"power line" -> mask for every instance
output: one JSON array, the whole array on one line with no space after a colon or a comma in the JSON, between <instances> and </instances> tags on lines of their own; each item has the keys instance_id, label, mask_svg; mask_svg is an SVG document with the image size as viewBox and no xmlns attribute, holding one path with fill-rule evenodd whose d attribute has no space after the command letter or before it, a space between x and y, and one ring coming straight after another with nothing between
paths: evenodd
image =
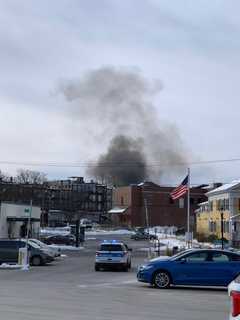
<instances>
[{"instance_id":1,"label":"power line","mask_svg":"<svg viewBox=\"0 0 240 320\"><path fill-rule=\"evenodd\" d=\"M24 166L59 167L77 168L84 167L94 167L96 166L105 168L112 167L163 167L161 168L168 167L173 167L182 166L186 167L189 166L193 166L209 164L218 164L224 163L239 162L240 158L231 158L229 159L220 159L206 160L189 162L169 163L170 164L164 163L164 164L156 162L157 163L150 163L146 164L138 162L126 162L122 161L116 162L118 161L110 162L93 162L89 161L89 162L70 163L65 162L65 163L56 162L54 161L52 162L18 161L0 160L0 164L11 165Z\"/></svg>"}]
</instances>

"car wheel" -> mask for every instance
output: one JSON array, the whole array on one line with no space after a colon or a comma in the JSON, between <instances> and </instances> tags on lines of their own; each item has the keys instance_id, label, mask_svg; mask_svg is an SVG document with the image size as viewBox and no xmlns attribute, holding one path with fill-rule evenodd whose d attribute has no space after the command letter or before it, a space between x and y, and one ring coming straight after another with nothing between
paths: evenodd
<instances>
[{"instance_id":1,"label":"car wheel","mask_svg":"<svg viewBox=\"0 0 240 320\"><path fill-rule=\"evenodd\" d=\"M100 271L100 267L96 264L95 265L95 271Z\"/></svg>"},{"instance_id":2,"label":"car wheel","mask_svg":"<svg viewBox=\"0 0 240 320\"><path fill-rule=\"evenodd\" d=\"M170 287L171 282L171 278L168 272L159 270L161 271L159 271L156 272L153 279L153 283L156 288L165 289Z\"/></svg>"},{"instance_id":3,"label":"car wheel","mask_svg":"<svg viewBox=\"0 0 240 320\"><path fill-rule=\"evenodd\" d=\"M40 266L42 264L42 260L40 256L33 256L31 260L31 264L34 266Z\"/></svg>"}]
</instances>

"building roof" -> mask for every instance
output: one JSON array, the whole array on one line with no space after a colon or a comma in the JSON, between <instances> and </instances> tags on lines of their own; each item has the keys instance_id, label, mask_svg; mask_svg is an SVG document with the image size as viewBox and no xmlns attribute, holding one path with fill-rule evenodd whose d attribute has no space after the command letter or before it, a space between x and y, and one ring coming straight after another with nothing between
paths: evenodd
<instances>
[{"instance_id":1,"label":"building roof","mask_svg":"<svg viewBox=\"0 0 240 320\"><path fill-rule=\"evenodd\" d=\"M232 190L233 189L237 188L235 187L240 187L240 179L236 180L235 180L230 183L225 184L215 189L214 189L207 193L207 196L209 196L220 193L224 193Z\"/></svg>"},{"instance_id":2,"label":"building roof","mask_svg":"<svg viewBox=\"0 0 240 320\"><path fill-rule=\"evenodd\" d=\"M208 204L208 201L204 201L206 202L202 202L198 204L199 206Z\"/></svg>"}]
</instances>

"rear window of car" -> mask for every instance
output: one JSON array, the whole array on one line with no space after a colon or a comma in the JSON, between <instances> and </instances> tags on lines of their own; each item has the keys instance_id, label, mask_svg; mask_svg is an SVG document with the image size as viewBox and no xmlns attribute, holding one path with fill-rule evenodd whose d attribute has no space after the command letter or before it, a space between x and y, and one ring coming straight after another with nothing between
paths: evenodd
<instances>
[{"instance_id":1,"label":"rear window of car","mask_svg":"<svg viewBox=\"0 0 240 320\"><path fill-rule=\"evenodd\" d=\"M116 245L110 244L103 244L102 246L101 244L100 251L123 251L123 249L121 245L120 244Z\"/></svg>"},{"instance_id":2,"label":"rear window of car","mask_svg":"<svg viewBox=\"0 0 240 320\"><path fill-rule=\"evenodd\" d=\"M228 254L219 252L216 252L212 253L212 261L215 262L227 262L231 260Z\"/></svg>"}]
</instances>

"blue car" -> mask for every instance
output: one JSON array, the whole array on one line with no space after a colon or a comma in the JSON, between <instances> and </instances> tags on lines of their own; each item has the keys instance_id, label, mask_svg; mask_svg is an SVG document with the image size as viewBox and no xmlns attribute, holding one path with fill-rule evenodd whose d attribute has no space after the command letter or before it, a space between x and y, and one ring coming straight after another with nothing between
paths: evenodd
<instances>
[{"instance_id":1,"label":"blue car","mask_svg":"<svg viewBox=\"0 0 240 320\"><path fill-rule=\"evenodd\" d=\"M140 266L138 270L137 277L138 281L148 283L158 288L167 288L171 285L182 285L205 286L228 286L228 284L240 274L240 254L239 254L224 250L202 249L195 249L182 252L174 256L166 258L161 257L150 260L148 264Z\"/></svg>"}]
</instances>

